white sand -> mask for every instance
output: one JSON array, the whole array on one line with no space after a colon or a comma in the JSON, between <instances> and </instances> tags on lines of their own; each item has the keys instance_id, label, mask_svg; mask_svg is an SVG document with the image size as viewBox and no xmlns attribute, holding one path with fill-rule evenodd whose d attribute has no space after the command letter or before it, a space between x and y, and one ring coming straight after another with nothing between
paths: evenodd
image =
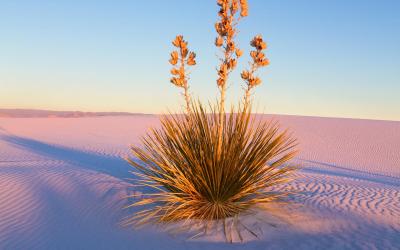
<instances>
[{"instance_id":1,"label":"white sand","mask_svg":"<svg viewBox=\"0 0 400 250\"><path fill-rule=\"evenodd\" d=\"M284 116L277 116L283 125L291 128L300 141L302 151L296 160L304 166L296 181L284 188L294 188L298 193L292 197L292 205L280 207L277 215L285 217L288 222L273 219L278 228L265 227L260 240L233 245L204 239L200 241L186 241L179 237L174 239L166 233L152 228L147 228L133 231L119 226L118 222L129 212L120 208L125 202L121 198L128 192L129 184L124 178L131 177L128 173L130 166L120 158L128 155L128 144L137 142L149 126L158 126L158 118L154 116L110 117L66 118L0 118L0 249L400 249L400 122Z\"/></svg>"}]
</instances>

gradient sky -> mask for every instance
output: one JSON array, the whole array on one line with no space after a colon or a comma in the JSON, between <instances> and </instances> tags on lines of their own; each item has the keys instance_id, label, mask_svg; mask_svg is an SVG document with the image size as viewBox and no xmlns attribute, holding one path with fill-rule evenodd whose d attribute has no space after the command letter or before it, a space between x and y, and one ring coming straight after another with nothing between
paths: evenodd
<instances>
[{"instance_id":1,"label":"gradient sky","mask_svg":"<svg viewBox=\"0 0 400 250\"><path fill-rule=\"evenodd\" d=\"M213 24L216 20L217 7L214 0L92 1L86 0L50 1L36 1L2 0L0 4L0 108L32 108L60 110L107 111L122 111L156 113L179 109L183 102L178 89L169 83L169 53L172 48L171 41L176 34L183 34L198 57L198 64L192 71L190 84L193 95L205 101L217 98L216 75L216 49L213 44L215 37ZM269 113L400 120L400 0L330 0L249 0L249 16L240 23L239 45L246 52L239 65L239 71L247 64L250 38L261 33L270 46L267 53L272 65L262 71L263 84L257 88L254 97L258 111ZM229 100L236 103L242 95L242 83L237 72L231 78L228 95Z\"/></svg>"}]
</instances>

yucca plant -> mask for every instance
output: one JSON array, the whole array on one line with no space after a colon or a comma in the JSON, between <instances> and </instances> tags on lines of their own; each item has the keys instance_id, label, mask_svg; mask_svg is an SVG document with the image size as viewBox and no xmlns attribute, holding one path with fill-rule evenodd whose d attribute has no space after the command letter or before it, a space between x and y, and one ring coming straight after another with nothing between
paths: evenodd
<instances>
[{"instance_id":1,"label":"yucca plant","mask_svg":"<svg viewBox=\"0 0 400 250\"><path fill-rule=\"evenodd\" d=\"M216 23L217 37L215 44L222 49L221 65L218 70L217 84L220 90L220 99L216 105L210 104L207 108L199 102L191 102L188 88L187 67L195 65L196 53L188 51L188 42L178 35L172 43L178 49L172 52L170 62L173 66L171 82L184 90L186 108L184 114L170 114L161 117L161 128L153 129L142 139L143 145L139 147L133 146L132 151L134 158L127 160L136 170L131 172L137 176L133 179L136 185L145 187L144 194L129 196L136 199L126 207L142 207L137 212L123 222L127 225L140 225L151 223L166 225L177 223L181 225L201 225L200 231L206 233L212 224L216 229L221 223L226 230L226 220L234 219L237 225L241 215L252 210L261 204L268 203L288 194L284 192L273 192L272 188L289 181L292 171L296 169L288 163L296 154L296 141L285 131L279 128L278 123L255 117L251 113L250 91L262 81L254 74L258 68L268 65L269 61L265 57L266 44L259 34L250 43L256 50L249 52L252 60L250 69L242 72L241 76L246 85L243 102L237 109L231 108L230 112L225 112L225 93L228 76L236 66L237 59L242 55L242 51L236 46L233 40L237 32L235 27L236 21L248 14L247 0L218 0L220 21ZM236 231L241 240L240 227L229 227ZM254 234L249 228L244 226L244 228ZM229 235L225 229L225 236Z\"/></svg>"}]
</instances>

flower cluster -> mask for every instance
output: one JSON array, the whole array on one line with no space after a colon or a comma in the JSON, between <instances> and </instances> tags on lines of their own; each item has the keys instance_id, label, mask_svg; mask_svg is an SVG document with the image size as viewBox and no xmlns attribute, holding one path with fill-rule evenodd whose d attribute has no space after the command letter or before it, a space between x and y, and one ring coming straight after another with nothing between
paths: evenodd
<instances>
[{"instance_id":1,"label":"flower cluster","mask_svg":"<svg viewBox=\"0 0 400 250\"><path fill-rule=\"evenodd\" d=\"M171 70L171 74L174 76L171 79L171 83L172 83L179 87L183 87L187 86L187 78L185 68L185 64L192 66L196 64L196 54L193 52L189 52L188 47L187 49L188 42L183 39L184 36L178 35L172 43L179 51L173 51L170 55L171 57L169 61L173 67ZM181 63L176 67L179 61Z\"/></svg>"},{"instance_id":2,"label":"flower cluster","mask_svg":"<svg viewBox=\"0 0 400 250\"><path fill-rule=\"evenodd\" d=\"M220 66L218 70L218 74L217 85L222 88L224 88L228 77L229 72L235 68L237 64L237 60L243 53L236 45L233 39L237 31L235 28L236 21L235 16L238 12L240 7L240 16L242 17L247 16L247 0L218 0L217 3L220 9L218 13L220 20L215 24L215 28L218 35L215 41L215 45L218 47L222 47L224 51L224 57Z\"/></svg>"},{"instance_id":3,"label":"flower cluster","mask_svg":"<svg viewBox=\"0 0 400 250\"><path fill-rule=\"evenodd\" d=\"M258 77L254 76L255 71L259 68L262 67L269 65L269 61L265 56L264 52L263 52L267 47L266 43L264 42L262 36L260 35L256 35L250 43L251 46L255 48L256 49L252 51L251 50L250 55L253 61L251 63L251 70L244 70L241 74L242 79L245 80L246 84L248 85L248 89L250 89L255 86L259 85L261 83L261 79Z\"/></svg>"},{"instance_id":4,"label":"flower cluster","mask_svg":"<svg viewBox=\"0 0 400 250\"><path fill-rule=\"evenodd\" d=\"M244 70L241 74L242 79L244 79L249 87L251 86L252 87L259 85L261 83L261 79L259 77L255 76L250 72L246 70Z\"/></svg>"}]
</instances>

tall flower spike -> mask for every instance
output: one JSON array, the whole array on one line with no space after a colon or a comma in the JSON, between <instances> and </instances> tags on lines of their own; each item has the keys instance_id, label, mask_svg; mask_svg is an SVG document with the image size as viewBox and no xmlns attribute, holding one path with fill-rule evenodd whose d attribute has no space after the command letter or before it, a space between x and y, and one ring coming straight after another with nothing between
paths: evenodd
<instances>
[{"instance_id":1,"label":"tall flower spike","mask_svg":"<svg viewBox=\"0 0 400 250\"><path fill-rule=\"evenodd\" d=\"M188 42L184 40L182 35L178 35L173 41L172 43L179 51L174 51L170 54L171 58L169 60L170 64L174 67L171 70L172 77L169 81L176 86L184 89L184 94L186 105L186 112L189 113L190 111L190 99L188 83L188 74L186 71L186 66L191 66L196 65L196 55L194 52L190 52L187 47L188 46Z\"/></svg>"},{"instance_id":2,"label":"tall flower spike","mask_svg":"<svg viewBox=\"0 0 400 250\"><path fill-rule=\"evenodd\" d=\"M245 108L249 107L250 100L250 96L252 88L261 84L261 80L259 77L255 76L255 72L261 67L265 67L265 66L269 65L269 60L265 57L265 53L262 51L267 48L267 44L263 40L262 35L257 35L251 40L250 45L256 49L252 51L251 50L250 55L252 59L252 62L250 62L251 68L250 70L244 70L241 75L241 77L245 82L247 86L245 91L244 102Z\"/></svg>"},{"instance_id":3,"label":"tall flower spike","mask_svg":"<svg viewBox=\"0 0 400 250\"><path fill-rule=\"evenodd\" d=\"M222 132L225 115L225 98L227 83L229 75L237 66L237 59L242 55L242 51L237 46L234 40L236 33L237 35L236 25L240 18L247 15L247 1L239 0L217 0L217 4L220 8L218 13L219 19L217 23L215 23L215 29L218 35L215 41L215 45L221 48L222 54L221 59L221 64L217 71L218 75L217 81L217 85L220 91L219 108L219 118L220 122L219 127L219 142L217 148L217 154L219 155L221 151L222 141ZM238 14L240 7L240 17Z\"/></svg>"}]
</instances>

